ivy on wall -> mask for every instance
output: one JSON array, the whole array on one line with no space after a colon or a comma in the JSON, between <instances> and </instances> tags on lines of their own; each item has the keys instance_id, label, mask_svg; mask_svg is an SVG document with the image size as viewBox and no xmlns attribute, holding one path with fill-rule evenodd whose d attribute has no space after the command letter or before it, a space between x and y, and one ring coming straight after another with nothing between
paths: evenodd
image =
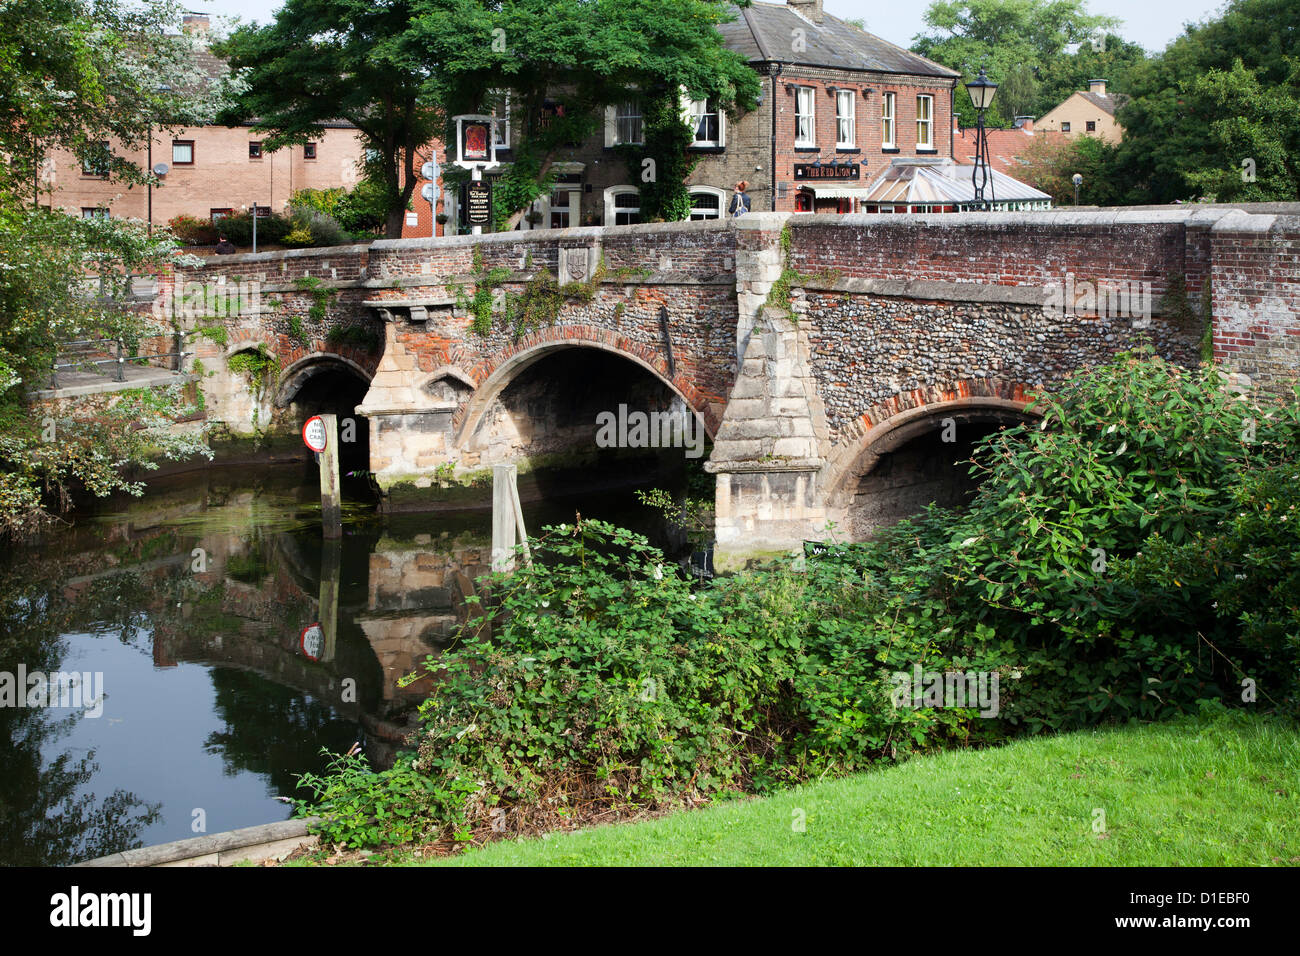
<instances>
[{"instance_id":1,"label":"ivy on wall","mask_svg":"<svg viewBox=\"0 0 1300 956\"><path fill-rule=\"evenodd\" d=\"M643 128L644 144L619 146L618 150L627 164L630 182L638 186L640 191L641 217L643 222L680 221L689 218L692 205L686 181L699 161L688 152L693 140L692 130L681 114L680 101L675 91L662 91L643 102Z\"/></svg>"}]
</instances>

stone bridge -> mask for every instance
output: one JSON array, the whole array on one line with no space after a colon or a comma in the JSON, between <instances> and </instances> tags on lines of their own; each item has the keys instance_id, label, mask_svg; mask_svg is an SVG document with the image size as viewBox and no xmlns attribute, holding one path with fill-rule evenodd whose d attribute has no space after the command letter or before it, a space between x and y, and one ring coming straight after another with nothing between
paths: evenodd
<instances>
[{"instance_id":1,"label":"stone bridge","mask_svg":"<svg viewBox=\"0 0 1300 956\"><path fill-rule=\"evenodd\" d=\"M267 427L294 434L305 415L321 407L359 416L371 469L390 499L408 502L476 481L493 463L515 461L527 468L595 461L596 416L626 406L690 417L713 441L706 469L716 477L717 538L724 561L795 546L832 520L857 538L930 500L964 494L964 469L952 465L984 431L1032 416L1031 397L1072 373L1146 341L1169 360L1193 366L1210 347L1223 366L1262 387L1279 389L1296 376L1300 325L1300 207L1266 214L1226 207L1176 207L1171 209L903 216L754 214L734 220L376 242L369 245L215 258L160 281L160 310L224 289L226 306L181 317L194 339L210 417L237 433Z\"/></svg>"}]
</instances>

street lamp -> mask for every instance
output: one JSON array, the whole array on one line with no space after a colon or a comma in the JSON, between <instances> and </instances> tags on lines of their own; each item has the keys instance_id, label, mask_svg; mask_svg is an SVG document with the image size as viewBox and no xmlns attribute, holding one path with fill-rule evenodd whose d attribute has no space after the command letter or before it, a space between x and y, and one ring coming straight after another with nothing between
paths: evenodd
<instances>
[{"instance_id":1,"label":"street lamp","mask_svg":"<svg viewBox=\"0 0 1300 956\"><path fill-rule=\"evenodd\" d=\"M998 85L990 81L987 77L985 68L981 67L977 78L965 84L977 113L976 147L975 166L972 173L975 203L981 208L991 208L993 197L989 168L989 154L984 122L984 113L991 105ZM989 201L984 200L985 187L989 188Z\"/></svg>"},{"instance_id":2,"label":"street lamp","mask_svg":"<svg viewBox=\"0 0 1300 956\"><path fill-rule=\"evenodd\" d=\"M1079 203L1079 193L1080 187L1083 181L1082 175L1077 173L1072 176L1072 182L1074 186L1074 204L1076 207Z\"/></svg>"}]
</instances>

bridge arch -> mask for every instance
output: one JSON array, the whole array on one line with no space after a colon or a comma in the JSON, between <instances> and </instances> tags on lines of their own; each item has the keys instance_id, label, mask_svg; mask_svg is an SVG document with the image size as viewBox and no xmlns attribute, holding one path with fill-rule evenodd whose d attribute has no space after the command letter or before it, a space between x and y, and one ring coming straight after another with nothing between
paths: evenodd
<instances>
[{"instance_id":1,"label":"bridge arch","mask_svg":"<svg viewBox=\"0 0 1300 956\"><path fill-rule=\"evenodd\" d=\"M493 404L519 375L543 359L567 350L590 349L613 355L639 366L677 395L702 423L711 440L715 436L720 423L718 413L691 383L679 374L672 374L664 361L653 350L607 330L586 326L549 327L524 337L512 347L497 353L471 370L470 374L479 381L475 391L455 420L457 445L463 446L473 438Z\"/></svg>"},{"instance_id":2,"label":"bridge arch","mask_svg":"<svg viewBox=\"0 0 1300 956\"><path fill-rule=\"evenodd\" d=\"M971 445L990 431L1035 420L1039 413L1031 405L1032 399L1021 386L1008 387L1007 394L961 395L955 390L882 416L879 408L864 416L855 437L836 448L829 459L826 486L829 506L846 517L855 534L862 537L874 526L887 524L927 503L932 492L940 491L955 499L974 487L964 470L951 471L952 460L968 458ZM934 475L924 473L939 463L948 466L939 488L932 487ZM951 421L953 445L942 444ZM940 499L941 504L955 503Z\"/></svg>"},{"instance_id":3,"label":"bridge arch","mask_svg":"<svg viewBox=\"0 0 1300 956\"><path fill-rule=\"evenodd\" d=\"M336 373L341 371L350 373L363 383L368 385L372 378L372 374L354 360L333 353L315 352L297 359L280 373L274 404L279 408L287 407L310 380L323 373Z\"/></svg>"}]
</instances>

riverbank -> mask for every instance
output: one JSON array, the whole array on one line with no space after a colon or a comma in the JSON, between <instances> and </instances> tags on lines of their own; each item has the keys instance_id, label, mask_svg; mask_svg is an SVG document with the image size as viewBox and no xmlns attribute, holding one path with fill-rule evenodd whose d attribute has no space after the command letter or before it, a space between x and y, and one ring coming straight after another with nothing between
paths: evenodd
<instances>
[{"instance_id":1,"label":"riverbank","mask_svg":"<svg viewBox=\"0 0 1300 956\"><path fill-rule=\"evenodd\" d=\"M837 780L803 786L766 798L721 803L648 821L549 834L543 838L503 840L453 856L426 857L417 849L338 862L396 865L501 866L1297 866L1300 857L1300 726L1282 719L1239 713L1158 724L1138 724L1021 740L996 748L939 753ZM315 851L289 865L321 865L329 856Z\"/></svg>"}]
</instances>

